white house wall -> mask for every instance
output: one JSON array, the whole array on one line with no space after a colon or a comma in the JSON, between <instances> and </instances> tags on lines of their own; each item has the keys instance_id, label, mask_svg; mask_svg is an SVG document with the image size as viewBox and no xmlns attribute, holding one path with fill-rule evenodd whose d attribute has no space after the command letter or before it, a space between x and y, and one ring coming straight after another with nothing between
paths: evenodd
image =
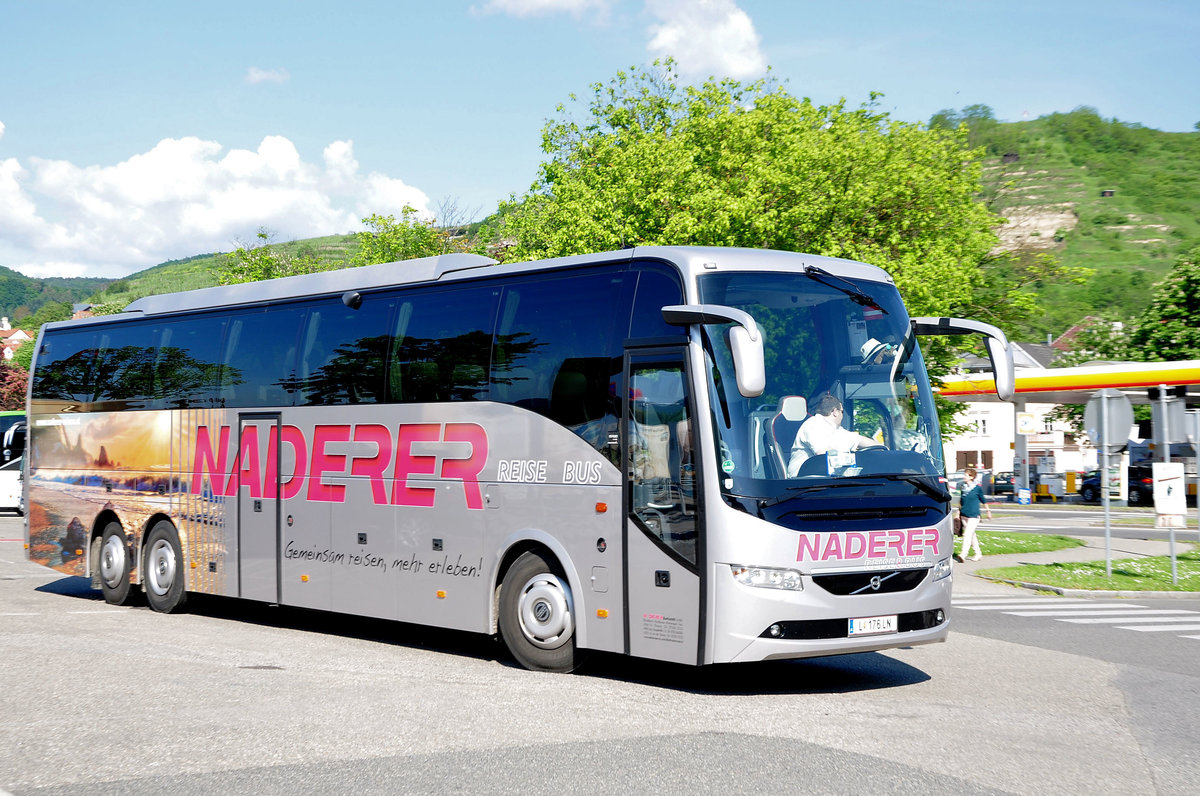
<instances>
[{"instance_id":1,"label":"white house wall","mask_svg":"<svg viewBox=\"0 0 1200 796\"><path fill-rule=\"evenodd\" d=\"M948 472L959 469L959 452L964 453L969 464L977 466L988 458L980 453L990 452L993 472L1016 471L1019 463L1015 461L1016 419L1017 405L997 402L968 403L966 410L957 416L958 422L969 427L969 431L945 438L943 447ZM1066 438L1070 430L1062 421L1050 423L1050 430L1046 430L1046 416L1057 405L1029 403L1022 410L1034 415L1038 432L1028 436L1027 440L1032 466L1043 450L1051 452L1055 460L1054 472L1085 471L1097 467L1097 452L1083 440L1078 440L1067 450ZM984 433L978 433L981 420Z\"/></svg>"}]
</instances>

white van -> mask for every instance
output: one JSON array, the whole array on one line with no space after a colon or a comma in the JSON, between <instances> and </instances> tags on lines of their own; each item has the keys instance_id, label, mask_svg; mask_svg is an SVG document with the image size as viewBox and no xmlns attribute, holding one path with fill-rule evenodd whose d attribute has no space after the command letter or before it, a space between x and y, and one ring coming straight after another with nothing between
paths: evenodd
<instances>
[{"instance_id":1,"label":"white van","mask_svg":"<svg viewBox=\"0 0 1200 796\"><path fill-rule=\"evenodd\" d=\"M22 472L22 465L23 457L19 457L0 466L0 511L14 511L19 515L24 515Z\"/></svg>"}]
</instances>

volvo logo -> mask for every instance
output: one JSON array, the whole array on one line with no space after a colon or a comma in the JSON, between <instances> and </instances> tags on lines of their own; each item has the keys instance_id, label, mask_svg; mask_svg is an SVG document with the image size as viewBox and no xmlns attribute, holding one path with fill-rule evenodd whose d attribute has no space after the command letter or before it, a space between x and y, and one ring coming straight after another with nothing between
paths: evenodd
<instances>
[{"instance_id":1,"label":"volvo logo","mask_svg":"<svg viewBox=\"0 0 1200 796\"><path fill-rule=\"evenodd\" d=\"M875 574L871 576L862 587L849 593L851 594L859 594L868 590L879 591L884 582L900 574L900 571L894 571L884 575Z\"/></svg>"}]
</instances>

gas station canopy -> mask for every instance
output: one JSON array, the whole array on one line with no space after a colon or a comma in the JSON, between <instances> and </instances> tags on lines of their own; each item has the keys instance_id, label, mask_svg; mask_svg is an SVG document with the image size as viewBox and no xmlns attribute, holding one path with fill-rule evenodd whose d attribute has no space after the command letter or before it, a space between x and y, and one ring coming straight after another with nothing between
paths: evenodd
<instances>
[{"instance_id":1,"label":"gas station canopy","mask_svg":"<svg viewBox=\"0 0 1200 796\"><path fill-rule=\"evenodd\" d=\"M1141 363L1106 363L1067 368L1017 369L1015 376L1015 400L1024 403L1085 404L1098 389L1111 388L1123 391L1132 403L1150 403L1148 388L1200 385L1200 360ZM964 402L999 401L994 391L994 380L990 372L945 376L940 393L943 398Z\"/></svg>"}]
</instances>

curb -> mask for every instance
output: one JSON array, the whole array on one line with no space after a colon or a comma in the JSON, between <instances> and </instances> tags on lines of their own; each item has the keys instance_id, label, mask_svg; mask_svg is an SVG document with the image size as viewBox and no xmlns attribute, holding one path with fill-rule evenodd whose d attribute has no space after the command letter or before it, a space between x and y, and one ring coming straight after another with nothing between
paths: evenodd
<instances>
[{"instance_id":1,"label":"curb","mask_svg":"<svg viewBox=\"0 0 1200 796\"><path fill-rule=\"evenodd\" d=\"M1011 585L1020 588L1032 590L1049 592L1068 597L1088 597L1097 596L1109 598L1136 599L1195 599L1200 598L1200 592L1194 591L1175 591L1171 592L1151 591L1125 591L1072 589L1010 579L986 576L973 573L967 573L972 577L991 582Z\"/></svg>"}]
</instances>

